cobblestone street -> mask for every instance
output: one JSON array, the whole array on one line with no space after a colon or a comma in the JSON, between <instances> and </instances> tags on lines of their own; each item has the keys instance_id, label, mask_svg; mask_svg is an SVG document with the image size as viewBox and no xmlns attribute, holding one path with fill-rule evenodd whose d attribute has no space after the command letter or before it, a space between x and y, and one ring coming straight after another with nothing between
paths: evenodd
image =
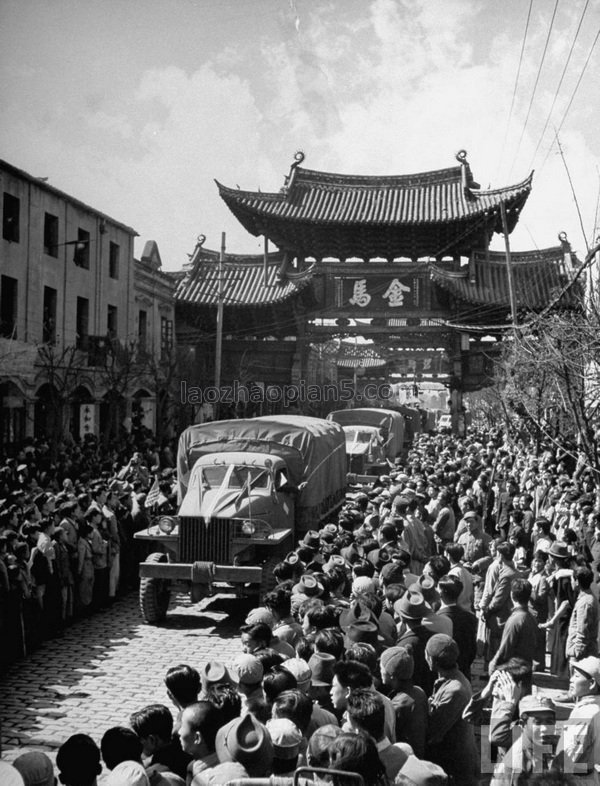
<instances>
[{"instance_id":1,"label":"cobblestone street","mask_svg":"<svg viewBox=\"0 0 600 786\"><path fill-rule=\"evenodd\" d=\"M57 749L70 735L81 732L88 734L99 743L104 731L114 725L128 725L130 713L150 703L162 703L174 710L164 690L163 677L168 668L179 663L187 663L198 668L209 659L219 659L230 665L240 652L239 629L252 602L222 594L193 605L187 595L179 595L172 601L167 619L160 627L145 625L139 614L137 593L132 592L108 610L73 625L62 637L47 642L38 650L11 668L0 680L0 706L2 710L2 758L9 762L27 750L45 751L54 762ZM552 696L565 687L548 674L536 674L534 690ZM482 688L483 662L478 658L473 665L473 691ZM557 714L558 719L565 720L571 707L563 707ZM485 785L490 779L483 774L480 783Z\"/></svg>"},{"instance_id":2,"label":"cobblestone street","mask_svg":"<svg viewBox=\"0 0 600 786\"><path fill-rule=\"evenodd\" d=\"M219 595L193 606L186 595L177 596L162 627L154 627L143 623L138 610L137 594L132 592L109 609L70 627L62 637L47 642L38 650L12 667L0 680L0 706L2 710L2 758L10 761L25 750L43 750L53 759L59 746L73 733L85 732L99 742L106 728L119 724L128 725L129 714L149 703L164 703L173 710L164 688L163 677L168 667L180 663L188 663L198 668L209 659L220 659L230 664L241 650L237 635L247 603L231 596Z\"/></svg>"}]
</instances>

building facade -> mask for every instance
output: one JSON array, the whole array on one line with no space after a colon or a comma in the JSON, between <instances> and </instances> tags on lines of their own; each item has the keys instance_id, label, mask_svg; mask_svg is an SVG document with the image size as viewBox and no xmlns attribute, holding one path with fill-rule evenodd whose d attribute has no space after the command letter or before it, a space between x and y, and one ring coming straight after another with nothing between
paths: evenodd
<instances>
[{"instance_id":1,"label":"building facade","mask_svg":"<svg viewBox=\"0 0 600 786\"><path fill-rule=\"evenodd\" d=\"M135 297L149 298L155 290L159 300L168 300L162 275L154 262L134 262L135 230L4 161L0 161L0 209L2 213L2 234L0 238L0 447L6 451L27 437L77 439L89 434L114 434L131 424L131 403L137 390L151 392L141 376L138 348L140 314L146 310L146 330L160 330L155 304L141 308ZM154 278L161 280L154 290L148 284ZM136 272L141 282L136 290ZM172 308L163 313L173 316Z\"/></svg>"},{"instance_id":2,"label":"building facade","mask_svg":"<svg viewBox=\"0 0 600 786\"><path fill-rule=\"evenodd\" d=\"M162 272L162 262L156 241L149 241L145 243L140 260L134 259L134 310L133 314L135 333L132 344L139 360L139 375L131 404L132 427L141 426L157 434L159 440L173 432L172 414L173 405L172 394L177 391L180 372L175 337L175 307L174 294L177 280L171 275Z\"/></svg>"}]
</instances>

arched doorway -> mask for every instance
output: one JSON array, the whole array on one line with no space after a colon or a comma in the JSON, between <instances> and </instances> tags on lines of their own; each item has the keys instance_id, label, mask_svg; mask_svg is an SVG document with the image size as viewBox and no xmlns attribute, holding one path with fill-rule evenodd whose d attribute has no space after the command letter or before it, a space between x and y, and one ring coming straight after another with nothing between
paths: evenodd
<instances>
[{"instance_id":1,"label":"arched doorway","mask_svg":"<svg viewBox=\"0 0 600 786\"><path fill-rule=\"evenodd\" d=\"M26 434L26 409L25 398L21 390L12 381L7 381L0 384L0 448L6 451L11 451L24 441Z\"/></svg>"},{"instance_id":2,"label":"arched doorway","mask_svg":"<svg viewBox=\"0 0 600 786\"><path fill-rule=\"evenodd\" d=\"M46 382L38 389L34 406L34 438L39 439L48 438L52 440L57 440L61 437L62 412L63 406L58 392L54 386Z\"/></svg>"},{"instance_id":3,"label":"arched doorway","mask_svg":"<svg viewBox=\"0 0 600 786\"><path fill-rule=\"evenodd\" d=\"M101 401L99 409L99 421L100 437L103 442L107 443L125 436L125 429L123 424L127 415L125 398L116 390L110 389L104 396Z\"/></svg>"},{"instance_id":4,"label":"arched doorway","mask_svg":"<svg viewBox=\"0 0 600 786\"><path fill-rule=\"evenodd\" d=\"M139 389L134 394L132 398L131 413L131 432L137 442L145 438L154 436L156 411L156 402L149 392L145 389Z\"/></svg>"}]
</instances>

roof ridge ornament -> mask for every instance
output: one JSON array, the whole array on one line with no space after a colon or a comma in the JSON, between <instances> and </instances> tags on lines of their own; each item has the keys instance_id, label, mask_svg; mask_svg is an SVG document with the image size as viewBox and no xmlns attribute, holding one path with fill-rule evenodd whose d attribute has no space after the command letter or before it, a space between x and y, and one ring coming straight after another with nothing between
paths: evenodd
<instances>
[{"instance_id":1,"label":"roof ridge ornament","mask_svg":"<svg viewBox=\"0 0 600 786\"><path fill-rule=\"evenodd\" d=\"M206 240L206 236L203 234L198 234L196 241L196 245L193 252L191 254L187 254L188 258L191 260L203 245Z\"/></svg>"},{"instance_id":2,"label":"roof ridge ornament","mask_svg":"<svg viewBox=\"0 0 600 786\"><path fill-rule=\"evenodd\" d=\"M187 254L190 263L183 264L183 268L186 272L187 277L188 277L194 274L198 266L199 259L198 258L200 250L206 240L206 236L203 234L199 234L196 240L196 244L194 250L191 254Z\"/></svg>"},{"instance_id":3,"label":"roof ridge ornament","mask_svg":"<svg viewBox=\"0 0 600 786\"><path fill-rule=\"evenodd\" d=\"M574 266L574 262L572 252L572 248L565 231L558 232L558 239L561 245L562 250L565 263L569 264L572 271Z\"/></svg>"},{"instance_id":4,"label":"roof ridge ornament","mask_svg":"<svg viewBox=\"0 0 600 786\"><path fill-rule=\"evenodd\" d=\"M305 153L301 150L297 150L294 155L294 159L290 167L289 174L285 177L284 184L281 190L282 193L286 193L292 186L296 170L296 169L305 159Z\"/></svg>"},{"instance_id":5,"label":"roof ridge ornament","mask_svg":"<svg viewBox=\"0 0 600 786\"><path fill-rule=\"evenodd\" d=\"M456 159L461 165L461 172L463 192L466 197L473 197L472 190L476 189L480 189L480 184L475 182L467 159L467 152L465 149L461 149L455 155Z\"/></svg>"}]
</instances>

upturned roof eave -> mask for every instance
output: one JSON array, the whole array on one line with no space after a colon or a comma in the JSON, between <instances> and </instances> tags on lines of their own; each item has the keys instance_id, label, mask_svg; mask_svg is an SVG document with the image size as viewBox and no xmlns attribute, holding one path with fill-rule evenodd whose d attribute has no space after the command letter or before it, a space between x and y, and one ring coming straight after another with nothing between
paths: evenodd
<instances>
[{"instance_id":1,"label":"upturned roof eave","mask_svg":"<svg viewBox=\"0 0 600 786\"><path fill-rule=\"evenodd\" d=\"M519 183L501 188L488 190L478 189L469 189L470 199L483 202L479 206L475 204L473 210L458 216L436 217L401 221L388 218L358 222L337 216L315 217L273 213L267 207L274 202L286 202L300 186L297 180L287 192L274 193L247 191L226 187L216 181L221 196L231 211L252 234L262 233L253 223L267 221L273 224L285 225L320 224L324 226L336 226L345 227L354 224L361 224L371 227L398 227L447 225L461 221L469 222L478 219L481 215L492 211L503 202L507 204L515 203L522 206L529 196L533 175L533 170L529 176ZM494 205L484 204L484 199L498 198ZM510 215L509 220L514 229L515 219Z\"/></svg>"}]
</instances>

